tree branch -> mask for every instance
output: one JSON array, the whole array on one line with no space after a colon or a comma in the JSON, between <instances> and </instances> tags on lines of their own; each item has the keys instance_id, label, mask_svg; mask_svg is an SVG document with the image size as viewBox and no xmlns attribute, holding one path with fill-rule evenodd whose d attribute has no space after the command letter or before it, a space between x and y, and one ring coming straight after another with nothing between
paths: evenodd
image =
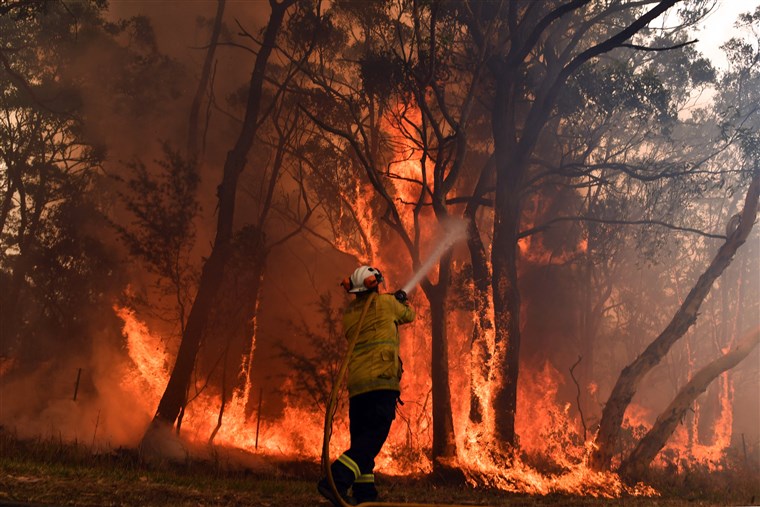
<instances>
[{"instance_id":1,"label":"tree branch","mask_svg":"<svg viewBox=\"0 0 760 507\"><path fill-rule=\"evenodd\" d=\"M634 44L620 44L619 47L627 48L644 51L656 52L663 51L667 51L681 48L698 42L698 39L693 39L695 40L688 41L671 46L657 48L645 46Z\"/></svg>"},{"instance_id":2,"label":"tree branch","mask_svg":"<svg viewBox=\"0 0 760 507\"><path fill-rule=\"evenodd\" d=\"M694 228L679 226L662 221L649 219L645 220L627 220L605 219L587 216L567 216L565 217L558 217L547 222L539 226L528 229L519 233L518 238L521 239L546 230L550 229L552 225L562 222L585 222L602 223L616 225L655 225L678 231L693 233L709 238L726 240L726 236L718 234L708 233Z\"/></svg>"}]
</instances>

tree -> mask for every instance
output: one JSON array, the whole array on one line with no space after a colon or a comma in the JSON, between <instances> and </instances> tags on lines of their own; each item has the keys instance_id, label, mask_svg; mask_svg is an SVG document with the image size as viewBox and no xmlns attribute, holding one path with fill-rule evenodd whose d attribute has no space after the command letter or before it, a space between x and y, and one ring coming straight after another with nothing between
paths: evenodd
<instances>
[{"instance_id":1,"label":"tree","mask_svg":"<svg viewBox=\"0 0 760 507\"><path fill-rule=\"evenodd\" d=\"M756 99L758 74L756 70L757 50L734 39L728 45L729 49L742 49L734 52L731 58L737 69L725 77L725 94L733 105L723 113L725 130L736 137L741 156L752 178L746 194L742 210L727 224L725 240L709 265L699 278L668 325L659 335L639 356L622 371L605 406L596 439L597 449L593 454L591 464L597 469L606 469L610 466L613 448L627 407L643 377L659 362L675 343L697 319L698 311L714 282L731 262L737 250L746 240L753 227L758 211L758 196L760 192L760 154L757 130L752 126L756 121ZM760 9L753 16L746 14L746 21L760 20Z\"/></svg>"},{"instance_id":2,"label":"tree","mask_svg":"<svg viewBox=\"0 0 760 507\"><path fill-rule=\"evenodd\" d=\"M652 300L645 298L648 282L642 283L642 263L650 268L670 255L688 255L692 244L714 237L714 224L697 222L695 210L711 199L721 202L724 186L720 182L732 179L731 161L724 169L716 160L731 142L720 139L709 116L691 116L691 94L713 83L714 72L690 45L674 51L658 52L617 50L582 66L559 95L554 119L546 127L533 158L521 198L528 203L539 202L540 214L524 208L518 271L522 280L539 270L555 278L553 295L567 291L578 296L555 305L562 309L573 307L577 321L563 312L555 313L554 323L564 315L567 323L537 333L534 315L543 309L535 300L536 288L528 281L520 282L525 292L523 334L528 337L557 334L577 325L565 344L549 359L562 361L569 354L582 357L575 374L581 387L600 386L603 393L607 379L603 374L614 362L595 360L625 342L626 349L635 348L640 336L652 333L642 325L660 317L653 309L663 297L659 285ZM587 421L595 419L599 407L583 394L580 408ZM676 35L672 41L660 36L651 45L668 48L683 43L684 37ZM533 339L525 352L535 355L544 343ZM548 267L539 257L542 251L551 254ZM673 267L681 278L687 262ZM603 367L594 373L595 362ZM686 238L684 248L677 238ZM596 341L605 334L609 339Z\"/></svg>"},{"instance_id":3,"label":"tree","mask_svg":"<svg viewBox=\"0 0 760 507\"><path fill-rule=\"evenodd\" d=\"M333 384L337 381L342 353L345 348L345 338L342 331L342 315L339 308L336 308L328 291L319 295L317 306L321 318L320 327L316 330L301 317L301 321L293 324L297 334L307 337L309 346L312 350L310 354L292 348L284 344L278 344L279 354L288 367L288 371L295 372L293 392L304 396L321 412L326 412L329 404L329 395Z\"/></svg>"},{"instance_id":4,"label":"tree","mask_svg":"<svg viewBox=\"0 0 760 507\"><path fill-rule=\"evenodd\" d=\"M636 447L620 466L620 473L630 480L639 480L648 468L651 462L664 445L697 397L704 392L715 378L734 367L747 357L760 342L760 327L746 333L731 350L711 362L698 371L679 391L677 395L664 411L659 415L654 425L638 443Z\"/></svg>"},{"instance_id":5,"label":"tree","mask_svg":"<svg viewBox=\"0 0 760 507\"><path fill-rule=\"evenodd\" d=\"M238 180L245 167L248 154L259 126L259 118L262 108L262 90L266 75L268 61L274 47L276 38L288 9L295 0L272 1L270 2L271 12L251 76L244 122L234 146L228 153L225 161L222 180L218 190L218 214L216 234L210 255L203 266L196 296L193 302L172 373L154 418L154 426L173 425L186 401L186 395L203 333L208 321L209 313L217 296L231 252L237 188ZM149 428L146 437L152 432Z\"/></svg>"},{"instance_id":6,"label":"tree","mask_svg":"<svg viewBox=\"0 0 760 507\"><path fill-rule=\"evenodd\" d=\"M615 2L600 6L584 0L548 3L514 2L502 7L480 3L461 11L475 45L487 54L493 89L491 108L496 175L493 240L491 254L496 356L503 382L496 387L493 404L497 416L496 425L497 439L509 445L515 445L514 417L517 405L517 386L520 350L520 295L517 265L517 246L520 236L522 193L528 180L536 147L555 117L559 96L583 65L619 47L642 48L627 42L652 21L676 4L677 0L650 2L645 6ZM616 19L615 28L602 22L607 19Z\"/></svg>"},{"instance_id":7,"label":"tree","mask_svg":"<svg viewBox=\"0 0 760 507\"><path fill-rule=\"evenodd\" d=\"M194 221L199 210L197 191L199 180L195 164L184 159L165 142L163 148L164 158L155 162L160 169L159 174L153 175L143 162L137 160L129 165L133 175L127 182L128 191L120 195L133 219L129 226L115 225L122 239L128 247L131 255L141 260L155 279L156 294L142 303L145 308L161 307L157 302L166 297L172 302L168 320L178 323L180 337L184 332L188 308L190 304L195 277L190 261L190 251L194 245L195 233ZM166 318L166 312L158 310L159 317Z\"/></svg>"},{"instance_id":8,"label":"tree","mask_svg":"<svg viewBox=\"0 0 760 507\"><path fill-rule=\"evenodd\" d=\"M310 117L329 136L341 141L362 173L361 178L372 190L384 222L403 246L416 270L422 265L424 249L430 239L424 232L432 222L445 231L454 215L449 208L462 184L460 178L468 151L467 136L479 84L481 59L455 51L461 42L458 22L442 3L425 4L414 2L401 6L390 6L377 1L368 8L366 2L344 2L325 16L324 23L345 22L339 28L349 33L351 25L361 26L361 38L347 52L358 52L360 58L352 65L331 65L332 60L323 57L309 73L320 93L312 93ZM452 274L451 253L447 251L436 264L439 279L423 278L421 287L430 305L431 333L433 432L432 452L435 468L440 466L437 457L453 457L456 453L451 407L446 312L448 290ZM468 59L467 71L460 72L460 64ZM329 116L316 112L329 107Z\"/></svg>"},{"instance_id":9,"label":"tree","mask_svg":"<svg viewBox=\"0 0 760 507\"><path fill-rule=\"evenodd\" d=\"M81 48L71 30L78 24L96 31L102 26L99 4L78 7L69 13L59 5L48 6L35 2L16 2L0 12L0 29L2 33L0 103L0 239L0 271L4 289L1 296L0 335L4 355L30 356L47 351L54 354L56 349L48 346L48 332L58 324L61 328L81 330L82 310L76 310L71 297L85 294L112 281L112 277L104 276L99 283L86 278L88 274L103 273L112 260L107 250L86 231L102 218L95 201L86 194L93 185L103 153L86 140L83 131L84 121L77 83L62 71L63 66L75 62ZM83 218L74 224L65 224L66 216ZM99 299L86 296L81 300L93 302ZM72 238L80 238L79 249ZM79 262L89 258L91 265ZM88 218L85 209L93 212Z\"/></svg>"}]
</instances>

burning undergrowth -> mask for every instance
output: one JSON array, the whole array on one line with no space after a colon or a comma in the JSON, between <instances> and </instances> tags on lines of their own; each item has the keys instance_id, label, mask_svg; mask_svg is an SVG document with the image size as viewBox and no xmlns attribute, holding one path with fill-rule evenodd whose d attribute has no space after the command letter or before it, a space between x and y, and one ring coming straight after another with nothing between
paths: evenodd
<instances>
[{"instance_id":1,"label":"burning undergrowth","mask_svg":"<svg viewBox=\"0 0 760 507\"><path fill-rule=\"evenodd\" d=\"M79 400L66 399L74 380L56 372L70 372L76 368L38 368L32 377L14 379L12 375L4 374L3 422L12 421L17 431L28 436L46 434L73 441L87 442L93 450L122 446L135 447L151 418L168 379L172 358L164 339L149 329L132 310L122 307L115 310L123 325L124 349L100 346L89 360L70 363L86 365L88 373L79 385ZM461 470L469 485L531 495L567 494L607 498L658 495L655 489L643 483L629 485L613 472L593 472L587 464L592 445L570 403L561 401L560 391L567 379L548 361L537 367L525 368L520 382L518 421L520 452L501 449L493 437L489 418L476 425L467 420L468 404L457 397L453 404L458 431L457 458L447 464ZM281 388L283 408L277 417L262 417L245 409L258 390L248 383L228 400L219 426L220 392L210 385L194 393L182 420L180 453L175 458L207 455L210 448L240 449L241 464L255 455L280 462L284 459L318 461L323 431L323 411L294 393L293 378L286 378ZM378 470L388 475L411 476L427 475L434 469L429 457L431 441L430 391L424 374L405 376L405 405L401 407L387 444L377 461ZM725 453L730 441L729 416L718 418L710 445L696 441L688 426L682 427L659 457L656 466L683 471L690 469L720 470L725 467ZM427 318L423 311L420 321L409 330L402 352L423 371ZM651 425L651 414L635 405L628 413L625 430L635 442ZM347 418L340 414L334 426L331 448L335 456L348 445ZM39 394L38 415L26 417L19 408L29 401L30 385L45 385L51 385L51 393ZM461 386L470 381L465 359L452 373L452 382ZM452 318L451 327L463 326L464 320Z\"/></svg>"},{"instance_id":2,"label":"burning undergrowth","mask_svg":"<svg viewBox=\"0 0 760 507\"><path fill-rule=\"evenodd\" d=\"M584 442L569 414L569 404L559 405L556 398L561 375L547 363L542 369L527 375L522 385L522 413L533 415L520 421L523 448L520 454L500 452L483 427L471 427L460 445L456 466L462 469L470 485L540 495L559 493L607 497L626 495L656 495L656 490L642 484L627 487L615 473L594 473L586 466L590 443ZM246 397L248 390L237 391L225 407L223 424L215 434L214 444L279 457L318 459L321 444L323 413L303 405L303 400L284 398L285 407L278 419L261 421L260 433L256 434L255 416L249 417L245 414ZM135 399L142 400L140 409L146 413L156 405L168 373L162 341L156 337L127 309L118 309L122 319L132 365L125 373L122 385L136 391ZM429 403L409 400L415 410L401 409L387 446L377 461L379 470L392 475L416 475L429 473L433 468L428 457L429 440L424 437L429 431ZM207 442L217 423L220 400L219 394L209 389L196 397L188 406L182 424L182 437L192 442ZM334 428L332 447L334 453L348 445L345 419L339 419Z\"/></svg>"}]
</instances>

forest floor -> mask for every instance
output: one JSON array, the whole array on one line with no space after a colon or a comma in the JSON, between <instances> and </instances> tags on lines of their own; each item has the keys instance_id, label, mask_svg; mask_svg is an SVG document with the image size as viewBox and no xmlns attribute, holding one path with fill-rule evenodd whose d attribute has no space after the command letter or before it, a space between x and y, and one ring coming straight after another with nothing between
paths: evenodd
<instances>
[{"instance_id":1,"label":"forest floor","mask_svg":"<svg viewBox=\"0 0 760 507\"><path fill-rule=\"evenodd\" d=\"M195 462L178 465L150 465L140 462L135 451L119 450L93 455L86 445L52 441L15 439L0 431L0 506L211 506L320 507L329 505L316 493L315 484L319 474L318 464L309 462L272 463L265 471L233 470L216 462ZM535 496L512 494L499 491L475 489L462 485L445 485L427 478L401 479L381 476L378 480L385 502L432 502L495 506L590 505L662 506L753 505L760 500L759 485L751 478L735 487L721 479L712 480L722 484L711 487L695 484L674 489L658 498L627 498L608 500L568 496Z\"/></svg>"}]
</instances>

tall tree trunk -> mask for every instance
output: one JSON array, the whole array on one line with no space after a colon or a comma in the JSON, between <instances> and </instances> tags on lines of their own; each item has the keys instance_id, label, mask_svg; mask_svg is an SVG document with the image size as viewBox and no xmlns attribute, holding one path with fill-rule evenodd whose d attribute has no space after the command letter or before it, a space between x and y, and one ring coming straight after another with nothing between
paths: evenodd
<instances>
[{"instance_id":1,"label":"tall tree trunk","mask_svg":"<svg viewBox=\"0 0 760 507\"><path fill-rule=\"evenodd\" d=\"M490 276L485 249L474 216L469 220L468 231L468 246L470 253L472 267L474 306L475 319L472 332L471 345L470 405L469 416L470 421L474 423L481 423L486 416L484 402L489 403L489 400L483 400L479 389L489 383L491 352L488 341L488 333L493 332L491 299L489 291L490 285Z\"/></svg>"},{"instance_id":2,"label":"tall tree trunk","mask_svg":"<svg viewBox=\"0 0 760 507\"><path fill-rule=\"evenodd\" d=\"M198 135L199 112L203 100L203 96L206 92L210 78L212 65L216 48L221 30L224 10L226 0L218 0L217 5L217 9L211 37L202 69L201 76L191 106L189 118L189 127L187 143L187 156L194 163L198 162L198 156L200 149Z\"/></svg>"},{"instance_id":3,"label":"tall tree trunk","mask_svg":"<svg viewBox=\"0 0 760 507\"><path fill-rule=\"evenodd\" d=\"M516 446L515 421L517 406L517 387L519 368L520 334L520 297L517 272L517 247L520 218L520 190L525 158L518 155L518 146L514 120L515 108L513 101L515 84L509 68L502 68L496 75L496 91L492 116L496 178L493 235L491 256L492 264L492 287L494 314L494 366L500 369L496 374L493 397L493 407L495 418L495 439L507 447Z\"/></svg>"},{"instance_id":4,"label":"tall tree trunk","mask_svg":"<svg viewBox=\"0 0 760 507\"><path fill-rule=\"evenodd\" d=\"M699 308L710 290L714 282L731 262L737 250L746 240L753 226L757 213L760 190L760 167L754 171L746 197L738 228L729 235L706 270L699 278L666 328L633 362L623 369L603 410L600 426L595 442L597 447L591 457L591 466L598 471L609 469L625 412L643 377L662 360L674 343L680 339L697 319Z\"/></svg>"},{"instance_id":5,"label":"tall tree trunk","mask_svg":"<svg viewBox=\"0 0 760 507\"><path fill-rule=\"evenodd\" d=\"M744 336L731 351L716 359L697 372L688 383L681 388L672 402L658 417L655 423L620 467L620 474L631 480L637 480L646 472L651 462L663 447L691 405L699 395L703 393L715 378L734 367L749 355L760 342L760 326L748 332Z\"/></svg>"},{"instance_id":6,"label":"tall tree trunk","mask_svg":"<svg viewBox=\"0 0 760 507\"><path fill-rule=\"evenodd\" d=\"M451 253L446 253L441 259L439 265L439 279L437 285L424 284L423 289L430 304L432 336L431 345L432 369L431 373L432 387L433 431L432 454L434 468L438 468L440 464L436 458L449 458L455 456L456 452L451 404L451 396L449 380L449 373L446 300L451 274L450 269Z\"/></svg>"},{"instance_id":7,"label":"tall tree trunk","mask_svg":"<svg viewBox=\"0 0 760 507\"><path fill-rule=\"evenodd\" d=\"M520 298L516 265L517 257L517 226L516 206L508 203L506 213L501 209L497 214L499 224L495 227L492 251L492 260L493 272L492 281L495 333L495 363L500 369L497 375L501 377L501 382L496 382L493 398L493 407L495 415L495 437L501 442L509 446L515 446L515 419L517 407L517 388L519 368L520 338Z\"/></svg>"},{"instance_id":8,"label":"tall tree trunk","mask_svg":"<svg viewBox=\"0 0 760 507\"><path fill-rule=\"evenodd\" d=\"M245 117L240 135L233 149L228 152L223 171L223 178L218 190L218 215L216 236L210 256L203 267L197 294L191 309L172 373L154 418L154 422L173 425L183 405L203 333L223 278L224 270L230 256L236 193L238 178L243 169L257 129L262 97L262 88L268 61L287 9L296 0L286 0L280 3L270 2L272 10L251 76Z\"/></svg>"},{"instance_id":9,"label":"tall tree trunk","mask_svg":"<svg viewBox=\"0 0 760 507\"><path fill-rule=\"evenodd\" d=\"M493 332L492 316L493 312L490 292L491 280L486 251L477 222L477 212L480 205L479 201L493 177L494 160L492 156L481 172L473 194L473 198L466 206L462 216L468 223L468 237L467 242L471 260L473 284L473 310L475 317L471 340L470 367L470 398L469 421L475 424L481 423L487 415L485 404L490 405L490 400L482 399L488 393L480 392L480 388L488 385L490 381L491 347L488 334Z\"/></svg>"}]
</instances>

